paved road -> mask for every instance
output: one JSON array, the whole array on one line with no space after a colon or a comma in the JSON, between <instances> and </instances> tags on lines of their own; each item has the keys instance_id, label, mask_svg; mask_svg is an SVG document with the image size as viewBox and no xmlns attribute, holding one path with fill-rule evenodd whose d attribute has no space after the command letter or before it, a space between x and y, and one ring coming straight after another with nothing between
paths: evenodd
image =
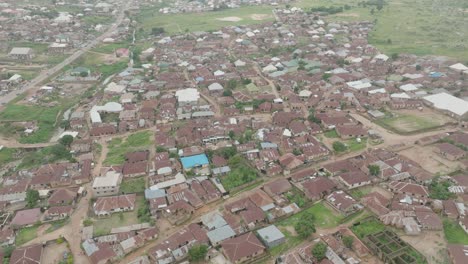
<instances>
[{"instance_id":1,"label":"paved road","mask_svg":"<svg viewBox=\"0 0 468 264\"><path fill-rule=\"evenodd\" d=\"M0 99L0 105L2 106L6 104L14 99L19 95L32 89L40 85L50 77L56 74L68 65L87 52L93 48L103 40L111 35L118 27L123 21L125 17L125 12L129 7L132 1L127 1L121 8L114 24L113 24L101 35L87 44L86 46L78 50L69 57L60 63L51 68L41 72L38 76L25 85L19 89L2 96Z\"/></svg>"}]
</instances>

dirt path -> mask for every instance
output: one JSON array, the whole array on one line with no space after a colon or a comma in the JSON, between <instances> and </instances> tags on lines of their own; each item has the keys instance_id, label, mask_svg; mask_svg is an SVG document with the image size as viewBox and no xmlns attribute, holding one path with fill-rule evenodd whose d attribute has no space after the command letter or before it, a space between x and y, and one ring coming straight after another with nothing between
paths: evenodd
<instances>
[{"instance_id":1,"label":"dirt path","mask_svg":"<svg viewBox=\"0 0 468 264\"><path fill-rule=\"evenodd\" d=\"M9 148L41 148L51 146L57 144L55 143L49 142L45 143L29 144L24 144L20 143L16 140L11 138L8 139L4 138L0 138L0 146L3 146Z\"/></svg>"}]
</instances>

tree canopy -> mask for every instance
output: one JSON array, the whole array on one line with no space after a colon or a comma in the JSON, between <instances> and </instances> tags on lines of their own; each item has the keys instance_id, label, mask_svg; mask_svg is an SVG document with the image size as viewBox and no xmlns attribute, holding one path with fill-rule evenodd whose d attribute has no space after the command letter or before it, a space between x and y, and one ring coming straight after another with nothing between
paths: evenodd
<instances>
[{"instance_id":1,"label":"tree canopy","mask_svg":"<svg viewBox=\"0 0 468 264\"><path fill-rule=\"evenodd\" d=\"M32 208L36 206L38 201L39 201L39 192L37 190L29 189L26 193L26 197L27 207Z\"/></svg>"},{"instance_id":2,"label":"tree canopy","mask_svg":"<svg viewBox=\"0 0 468 264\"><path fill-rule=\"evenodd\" d=\"M208 250L208 247L205 245L194 245L193 247L189 249L188 253L189 257L189 260L195 262L204 260Z\"/></svg>"},{"instance_id":3,"label":"tree canopy","mask_svg":"<svg viewBox=\"0 0 468 264\"><path fill-rule=\"evenodd\" d=\"M323 260L326 256L327 247L324 243L320 242L319 241L312 249L312 253L316 260L319 261Z\"/></svg>"}]
</instances>

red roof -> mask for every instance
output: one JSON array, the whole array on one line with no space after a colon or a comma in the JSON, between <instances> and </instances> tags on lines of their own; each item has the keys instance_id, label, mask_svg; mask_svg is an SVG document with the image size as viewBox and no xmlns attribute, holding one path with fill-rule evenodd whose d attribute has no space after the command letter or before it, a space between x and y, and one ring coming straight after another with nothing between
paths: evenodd
<instances>
[{"instance_id":1,"label":"red roof","mask_svg":"<svg viewBox=\"0 0 468 264\"><path fill-rule=\"evenodd\" d=\"M229 239L221 243L222 248L227 258L232 262L236 262L245 258L252 257L260 254L264 252L265 248L258 238L256 237L254 233L250 232L240 236Z\"/></svg>"}]
</instances>

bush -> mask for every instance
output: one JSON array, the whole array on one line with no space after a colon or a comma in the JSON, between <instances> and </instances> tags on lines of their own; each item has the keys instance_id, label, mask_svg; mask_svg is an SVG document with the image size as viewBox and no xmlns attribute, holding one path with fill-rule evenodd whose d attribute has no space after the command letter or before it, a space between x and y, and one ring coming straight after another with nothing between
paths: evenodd
<instances>
[{"instance_id":1,"label":"bush","mask_svg":"<svg viewBox=\"0 0 468 264\"><path fill-rule=\"evenodd\" d=\"M189 260L195 262L204 260L206 255L208 251L208 247L205 245L196 245L191 248L188 250Z\"/></svg>"},{"instance_id":2,"label":"bush","mask_svg":"<svg viewBox=\"0 0 468 264\"><path fill-rule=\"evenodd\" d=\"M343 152L347 150L347 148L345 144L339 141L336 141L333 143L333 147L334 151L339 152Z\"/></svg>"},{"instance_id":3,"label":"bush","mask_svg":"<svg viewBox=\"0 0 468 264\"><path fill-rule=\"evenodd\" d=\"M312 253L316 260L320 262L322 260L326 257L327 246L324 243L320 242L319 241L312 249Z\"/></svg>"}]
</instances>

